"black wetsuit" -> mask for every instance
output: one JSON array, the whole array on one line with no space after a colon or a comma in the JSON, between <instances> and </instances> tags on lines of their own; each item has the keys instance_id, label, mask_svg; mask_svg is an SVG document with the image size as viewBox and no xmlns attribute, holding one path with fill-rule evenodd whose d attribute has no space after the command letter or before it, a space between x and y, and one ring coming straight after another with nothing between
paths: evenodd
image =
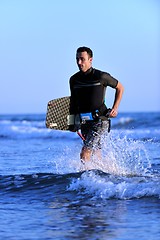
<instances>
[{"instance_id":1,"label":"black wetsuit","mask_svg":"<svg viewBox=\"0 0 160 240\"><path fill-rule=\"evenodd\" d=\"M88 71L84 73L79 71L70 78L71 101L70 112L72 114L81 113L92 112L98 110L102 110L100 109L104 106L105 96L106 87L109 86L113 88L117 86L118 81L109 74L96 69L91 68Z\"/></svg>"},{"instance_id":2,"label":"black wetsuit","mask_svg":"<svg viewBox=\"0 0 160 240\"><path fill-rule=\"evenodd\" d=\"M105 102L105 94L107 86L114 88L116 88L118 81L110 75L111 74L95 69L91 68L86 72L84 73L80 71L73 75L70 79L71 100L70 103L70 114L76 114L92 112L93 113L97 111L98 111L100 116L102 116L106 114L107 107L106 106L104 102ZM86 124L82 124L81 127L82 134L83 134L85 138L89 138L85 143L87 143L91 140L90 137L91 135L95 135L93 134L98 131L97 126L95 129L95 126L99 125L99 121L96 125L93 120L92 122L86 122ZM101 124L100 128L101 126L102 128L102 122Z\"/></svg>"}]
</instances>

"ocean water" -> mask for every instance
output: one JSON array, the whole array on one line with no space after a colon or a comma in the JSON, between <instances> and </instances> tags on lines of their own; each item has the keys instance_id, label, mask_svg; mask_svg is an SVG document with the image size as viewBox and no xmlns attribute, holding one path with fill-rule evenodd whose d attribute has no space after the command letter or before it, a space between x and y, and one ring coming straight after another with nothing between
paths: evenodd
<instances>
[{"instance_id":1,"label":"ocean water","mask_svg":"<svg viewBox=\"0 0 160 240\"><path fill-rule=\"evenodd\" d=\"M112 120L112 128L110 133L103 136L103 142L102 155L101 159L97 159L97 156L93 156L91 162L83 166L79 159L79 153L82 145L82 141L76 133L46 129L45 124L45 114L0 115L0 228L0 239L19 240L28 240L32 239L43 240L59 239L62 240L69 239L109 240L113 239L120 240L127 240L144 239L156 240L160 239L160 112L148 112L146 113L120 113L118 117Z\"/></svg>"}]
</instances>

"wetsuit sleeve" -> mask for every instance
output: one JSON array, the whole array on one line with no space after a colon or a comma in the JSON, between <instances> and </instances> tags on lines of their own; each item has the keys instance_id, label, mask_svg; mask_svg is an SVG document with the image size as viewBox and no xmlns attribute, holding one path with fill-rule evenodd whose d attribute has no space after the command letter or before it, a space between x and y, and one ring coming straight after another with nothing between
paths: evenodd
<instances>
[{"instance_id":1,"label":"wetsuit sleeve","mask_svg":"<svg viewBox=\"0 0 160 240\"><path fill-rule=\"evenodd\" d=\"M113 88L117 88L116 87L118 83L118 80L113 77L108 73L102 72L101 79L102 83L105 87L109 86Z\"/></svg>"},{"instance_id":2,"label":"wetsuit sleeve","mask_svg":"<svg viewBox=\"0 0 160 240\"><path fill-rule=\"evenodd\" d=\"M70 101L70 114L75 114L76 112L76 107L74 94L73 87L73 78L71 77L69 81L70 87L70 94L71 92Z\"/></svg>"}]
</instances>

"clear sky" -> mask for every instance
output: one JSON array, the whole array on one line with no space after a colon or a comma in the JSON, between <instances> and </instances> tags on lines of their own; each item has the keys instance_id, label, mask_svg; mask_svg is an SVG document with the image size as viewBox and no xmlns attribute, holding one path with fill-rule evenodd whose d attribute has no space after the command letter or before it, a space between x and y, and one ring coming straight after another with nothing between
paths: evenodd
<instances>
[{"instance_id":1,"label":"clear sky","mask_svg":"<svg viewBox=\"0 0 160 240\"><path fill-rule=\"evenodd\" d=\"M119 80L125 86L125 93L119 111L123 112L130 111L160 111L160 68L159 64L160 60L160 0L83 0L79 1L73 0L0 0L0 114L9 113L45 113L48 101L52 99L64 96L69 95L69 78L78 70L75 59L75 53L77 48L84 45L90 47L94 51L93 67L106 71ZM108 90L106 100L109 108L112 103L114 94L114 90Z\"/></svg>"}]
</instances>

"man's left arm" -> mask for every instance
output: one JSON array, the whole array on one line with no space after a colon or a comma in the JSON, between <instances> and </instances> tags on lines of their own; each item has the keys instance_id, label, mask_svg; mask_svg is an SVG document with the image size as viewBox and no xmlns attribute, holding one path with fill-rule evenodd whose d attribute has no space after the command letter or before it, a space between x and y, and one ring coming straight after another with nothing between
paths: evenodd
<instances>
[{"instance_id":1,"label":"man's left arm","mask_svg":"<svg viewBox=\"0 0 160 240\"><path fill-rule=\"evenodd\" d=\"M110 113L110 117L116 117L118 113L119 104L120 104L124 90L124 89L123 85L119 82L118 81L116 88L114 89L116 89L114 102L112 108L111 112Z\"/></svg>"}]
</instances>

